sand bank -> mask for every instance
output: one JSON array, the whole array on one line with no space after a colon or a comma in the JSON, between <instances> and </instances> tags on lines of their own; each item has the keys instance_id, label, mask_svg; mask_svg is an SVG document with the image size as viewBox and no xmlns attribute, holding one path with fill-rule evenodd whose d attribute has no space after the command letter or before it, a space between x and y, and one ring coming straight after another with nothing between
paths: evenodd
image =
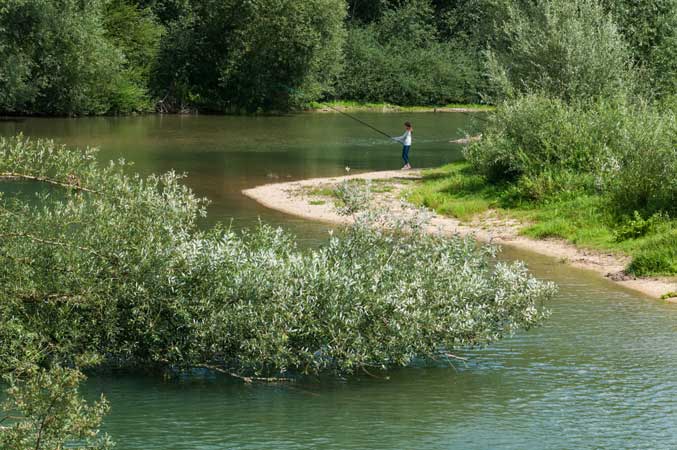
<instances>
[{"instance_id":1,"label":"sand bank","mask_svg":"<svg viewBox=\"0 0 677 450\"><path fill-rule=\"evenodd\" d=\"M636 278L627 276L622 272L629 262L629 258L600 251L578 248L562 240L551 239L545 240L537 240L518 235L521 224L498 217L490 211L464 224L457 219L435 215L431 222L430 230L449 234L472 235L482 241L518 248L556 258L563 263L576 267L594 271L620 285L657 299L669 292L677 292L677 278ZM345 180L356 179L371 180L383 188L374 190L374 201L383 204L392 205L391 210L395 215L399 209L399 194L402 188L420 177L420 171L388 171L364 173L339 177L317 178L291 182L268 184L245 190L243 194L265 206L285 213L310 220L336 224L348 223L351 219L337 214L330 198L323 196L322 192ZM671 300L677 302L677 297Z\"/></svg>"}]
</instances>

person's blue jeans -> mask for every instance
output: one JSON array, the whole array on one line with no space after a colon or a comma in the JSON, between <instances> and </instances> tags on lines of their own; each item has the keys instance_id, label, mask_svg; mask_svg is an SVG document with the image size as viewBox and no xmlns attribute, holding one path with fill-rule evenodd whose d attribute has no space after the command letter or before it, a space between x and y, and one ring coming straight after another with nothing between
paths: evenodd
<instances>
[{"instance_id":1,"label":"person's blue jeans","mask_svg":"<svg viewBox=\"0 0 677 450\"><path fill-rule=\"evenodd\" d=\"M404 145L403 147L402 154L402 158L404 161L405 165L408 164L409 164L409 153L411 146L407 145Z\"/></svg>"}]
</instances>

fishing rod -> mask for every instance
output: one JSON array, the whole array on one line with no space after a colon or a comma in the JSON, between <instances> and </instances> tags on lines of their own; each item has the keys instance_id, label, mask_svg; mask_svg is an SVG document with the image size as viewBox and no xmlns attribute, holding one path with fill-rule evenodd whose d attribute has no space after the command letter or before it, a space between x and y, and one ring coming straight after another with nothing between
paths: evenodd
<instances>
[{"instance_id":1,"label":"fishing rod","mask_svg":"<svg viewBox=\"0 0 677 450\"><path fill-rule=\"evenodd\" d=\"M368 123L352 115L334 107L326 103L322 102L321 104L334 111L344 115L358 122L387 137L392 140L391 136ZM489 123L489 120L482 117L478 116L476 112L458 111L454 111L461 113L478 120Z\"/></svg>"},{"instance_id":2,"label":"fishing rod","mask_svg":"<svg viewBox=\"0 0 677 450\"><path fill-rule=\"evenodd\" d=\"M352 119L360 123L385 136L390 139L393 137L364 121L352 115L331 106L331 105L325 103L321 103L325 106L331 109Z\"/></svg>"}]
</instances>

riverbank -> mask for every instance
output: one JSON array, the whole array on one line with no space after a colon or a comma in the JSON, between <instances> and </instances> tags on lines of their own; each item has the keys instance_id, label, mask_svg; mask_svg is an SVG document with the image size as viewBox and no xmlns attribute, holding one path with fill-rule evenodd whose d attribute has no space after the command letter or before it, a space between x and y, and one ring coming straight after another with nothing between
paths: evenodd
<instances>
[{"instance_id":1,"label":"riverbank","mask_svg":"<svg viewBox=\"0 0 677 450\"><path fill-rule=\"evenodd\" d=\"M386 103L368 103L349 101L333 101L331 102L311 102L305 111L316 113L355 112L376 112L387 113L410 112L416 113L421 112L434 112L445 113L450 112L473 113L484 113L493 111L495 107L490 105L472 104L452 104L436 106L402 106Z\"/></svg>"},{"instance_id":2,"label":"riverbank","mask_svg":"<svg viewBox=\"0 0 677 450\"><path fill-rule=\"evenodd\" d=\"M677 292L677 278L663 277L634 278L624 275L624 270L629 262L629 257L615 253L579 248L561 239L537 239L521 235L520 232L524 225L520 221L504 217L491 208L462 221L437 214L431 220L430 231L450 234L473 235L479 240L526 250L558 259L561 263L593 271L619 285L642 293L653 298L659 298L671 292ZM352 219L337 214L333 205L332 191L339 183L350 180L361 182L372 181L373 202L387 205L395 215L401 210L400 201L403 191L422 178L421 170L408 171L391 171L373 172L337 177L308 179L299 181L263 185L242 191L244 195L269 208L305 219L335 224L346 224ZM676 297L667 301L677 301Z\"/></svg>"}]
</instances>

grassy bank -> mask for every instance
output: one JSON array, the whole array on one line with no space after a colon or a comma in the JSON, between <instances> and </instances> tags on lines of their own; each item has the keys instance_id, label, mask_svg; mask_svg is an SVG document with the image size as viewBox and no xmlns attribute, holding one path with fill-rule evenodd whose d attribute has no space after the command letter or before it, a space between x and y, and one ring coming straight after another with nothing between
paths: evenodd
<instances>
[{"instance_id":1,"label":"grassy bank","mask_svg":"<svg viewBox=\"0 0 677 450\"><path fill-rule=\"evenodd\" d=\"M511 183L489 183L485 176L477 173L464 161L424 172L423 180L406 192L406 199L415 204L431 208L440 214L468 221L491 209L500 217L519 220L523 225L520 234L537 239L561 238L577 246L631 256L632 260L627 269L628 273L639 276L664 275L677 275L677 220L671 219L666 215L654 215L648 218L633 212L623 220L608 209L608 201L603 196L586 193L574 195L565 192L559 197L540 202L530 202L515 199Z\"/></svg>"},{"instance_id":2,"label":"grassy bank","mask_svg":"<svg viewBox=\"0 0 677 450\"><path fill-rule=\"evenodd\" d=\"M388 103L370 103L342 100L337 101L323 102L311 102L306 109L309 111L325 111L330 112L332 108L342 111L349 112L451 112L455 111L472 112L489 112L494 110L495 106L480 104L454 104L438 105L416 106L401 106Z\"/></svg>"}]
</instances>

